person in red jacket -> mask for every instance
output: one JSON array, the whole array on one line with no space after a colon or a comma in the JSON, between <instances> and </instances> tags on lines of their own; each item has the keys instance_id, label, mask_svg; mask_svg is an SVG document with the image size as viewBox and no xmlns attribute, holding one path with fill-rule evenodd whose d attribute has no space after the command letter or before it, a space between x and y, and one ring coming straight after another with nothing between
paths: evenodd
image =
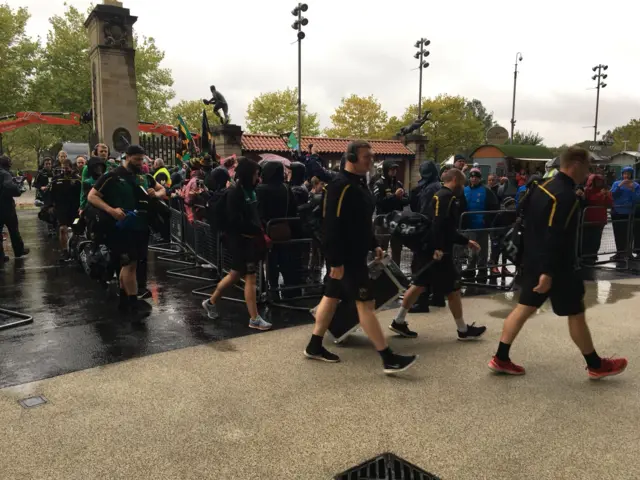
<instances>
[{"instance_id":1,"label":"person in red jacket","mask_svg":"<svg viewBox=\"0 0 640 480\"><path fill-rule=\"evenodd\" d=\"M612 193L605 188L605 181L603 176L599 174L591 174L588 179L584 193L584 199L586 208L584 212L584 222L582 244L582 255L583 263L593 265L597 260L597 255L600 248L603 230L607 223L607 209L612 207L613 204Z\"/></svg>"}]
</instances>

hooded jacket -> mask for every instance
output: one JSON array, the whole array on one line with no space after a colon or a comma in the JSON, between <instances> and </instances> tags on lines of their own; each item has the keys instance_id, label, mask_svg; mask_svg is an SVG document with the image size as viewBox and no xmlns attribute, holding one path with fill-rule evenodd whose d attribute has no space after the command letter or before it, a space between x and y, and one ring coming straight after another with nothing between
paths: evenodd
<instances>
[{"instance_id":1,"label":"hooded jacket","mask_svg":"<svg viewBox=\"0 0 640 480\"><path fill-rule=\"evenodd\" d=\"M43 168L43 169L39 170L35 178L34 183L34 187L36 190L36 199L42 199L45 193L41 191L41 188L49 185L54 175L52 169L48 170Z\"/></svg>"},{"instance_id":2,"label":"hooded jacket","mask_svg":"<svg viewBox=\"0 0 640 480\"><path fill-rule=\"evenodd\" d=\"M389 171L396 162L392 160L385 160L383 163L383 176L373 185L373 192L376 203L376 214L380 215L389 213L393 211L399 211L403 210L404 206L409 204L409 196L405 193L402 198L398 198L394 193L399 189L404 189L403 184L397 178L389 176Z\"/></svg>"},{"instance_id":3,"label":"hooded jacket","mask_svg":"<svg viewBox=\"0 0 640 480\"><path fill-rule=\"evenodd\" d=\"M230 179L229 173L226 168L220 167L216 167L209 173L205 177L204 183L208 190L213 193L225 190Z\"/></svg>"},{"instance_id":4,"label":"hooded jacket","mask_svg":"<svg viewBox=\"0 0 640 480\"><path fill-rule=\"evenodd\" d=\"M276 218L296 217L297 205L294 196L290 189L284 182L284 167L282 163L277 161L268 161L263 165L262 176L262 182L256 189L259 216L265 225L269 220Z\"/></svg>"},{"instance_id":5,"label":"hooded jacket","mask_svg":"<svg viewBox=\"0 0 640 480\"><path fill-rule=\"evenodd\" d=\"M466 201L466 212L481 211L494 211L499 209L499 203L496 196L490 188L481 183L474 186L469 183L464 189L464 194ZM495 215L480 214L464 215L464 228L481 229L485 228L491 225Z\"/></svg>"},{"instance_id":6,"label":"hooded jacket","mask_svg":"<svg viewBox=\"0 0 640 480\"><path fill-rule=\"evenodd\" d=\"M90 158L87 164L82 171L81 184L80 203L79 207L82 211L86 208L88 195L95 182L106 172L106 163L103 158L94 156Z\"/></svg>"},{"instance_id":7,"label":"hooded jacket","mask_svg":"<svg viewBox=\"0 0 640 480\"><path fill-rule=\"evenodd\" d=\"M595 226L604 226L607 222L607 208L612 207L613 203L612 194L604 188L605 184L604 176L597 174L591 174L588 178L586 185L584 198L586 202L586 209L584 213L584 219L585 223ZM597 188L594 184L597 179L601 182L601 186ZM589 207L605 207L603 208L587 208Z\"/></svg>"},{"instance_id":8,"label":"hooded jacket","mask_svg":"<svg viewBox=\"0 0 640 480\"><path fill-rule=\"evenodd\" d=\"M323 163L321 157L316 154L312 154L307 157L305 163L305 176L308 181L314 177L326 183L330 182L335 176L331 171L324 168Z\"/></svg>"},{"instance_id":9,"label":"hooded jacket","mask_svg":"<svg viewBox=\"0 0 640 480\"><path fill-rule=\"evenodd\" d=\"M629 215L640 201L640 185L632 180L633 182L631 187L621 186L623 180L620 180L613 183L611 190L611 192L613 199L613 206L612 213L619 215ZM622 173L628 172L632 174L632 178L634 172L633 167L629 166L623 168Z\"/></svg>"},{"instance_id":10,"label":"hooded jacket","mask_svg":"<svg viewBox=\"0 0 640 480\"><path fill-rule=\"evenodd\" d=\"M81 184L81 180L77 173L73 170L68 173L66 172L53 178L51 185L51 198L55 207L66 208L70 210L77 210L80 202Z\"/></svg>"},{"instance_id":11,"label":"hooded jacket","mask_svg":"<svg viewBox=\"0 0 640 480\"><path fill-rule=\"evenodd\" d=\"M234 187L230 188L226 196L226 217L228 221L226 231L230 236L255 237L262 234L262 227L258 212L255 187L253 183L253 175L260 170L260 166L255 162L246 158L240 157L235 172L236 183ZM231 241L235 241L232 237Z\"/></svg>"},{"instance_id":12,"label":"hooded jacket","mask_svg":"<svg viewBox=\"0 0 640 480\"><path fill-rule=\"evenodd\" d=\"M297 205L300 206L306 204L309 200L309 193L307 189L304 185L305 175L305 165L299 162L292 162L289 167L291 171L290 186Z\"/></svg>"},{"instance_id":13,"label":"hooded jacket","mask_svg":"<svg viewBox=\"0 0 640 480\"><path fill-rule=\"evenodd\" d=\"M22 193L18 185L13 181L13 177L9 170L8 170L0 166L0 209L5 209L9 210L15 207L15 202L12 197L18 197Z\"/></svg>"},{"instance_id":14,"label":"hooded jacket","mask_svg":"<svg viewBox=\"0 0 640 480\"><path fill-rule=\"evenodd\" d=\"M434 161L427 161L420 164L419 171L421 178L416 187L410 192L409 199L409 204L412 211L426 214L429 208L433 195L440 189L441 185L438 169Z\"/></svg>"}]
</instances>

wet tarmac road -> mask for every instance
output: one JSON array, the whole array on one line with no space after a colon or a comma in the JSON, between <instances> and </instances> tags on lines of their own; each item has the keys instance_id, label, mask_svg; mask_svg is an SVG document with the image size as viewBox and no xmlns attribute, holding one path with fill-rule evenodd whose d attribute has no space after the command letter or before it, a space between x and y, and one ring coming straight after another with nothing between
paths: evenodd
<instances>
[{"instance_id":1,"label":"wet tarmac road","mask_svg":"<svg viewBox=\"0 0 640 480\"><path fill-rule=\"evenodd\" d=\"M26 245L32 249L29 257L22 260L10 260L0 272L0 307L34 316L33 324L0 331L0 388L16 385L94 367L161 352L258 333L248 328L248 316L244 305L232 302L220 302L221 319L214 321L208 319L201 308L202 297L193 296L190 290L207 284L168 276L165 271L176 266L155 259L157 254L149 254L149 286L156 286L158 293L152 314L140 323L120 319L116 308L117 299L87 277L81 269L73 264L61 266L57 263L59 255L56 239L46 238L46 225L39 221L34 211L19 212L20 229ZM313 319L308 313L278 309L266 313L275 329L311 323ZM10 245L5 244L8 254L12 256ZM0 315L0 323L8 320Z\"/></svg>"},{"instance_id":2,"label":"wet tarmac road","mask_svg":"<svg viewBox=\"0 0 640 480\"><path fill-rule=\"evenodd\" d=\"M85 369L170 350L212 342L212 348L225 348L225 339L257 333L247 327L248 317L244 304L230 302L220 302L221 319L214 321L208 319L201 308L202 297L192 295L191 290L206 284L168 276L166 271L176 266L156 259L157 254L150 254L149 269L149 286L157 288L158 295L153 304L153 313L142 322L133 323L120 318L116 309L117 299L87 277L81 269L74 265L59 266L58 261L57 239L47 238L45 225L37 219L36 212L32 210L19 212L21 231L26 244L31 248L31 255L25 260L12 260L3 267L0 276L0 307L33 315L34 322L26 326L0 331L0 388L16 385ZM261 307L262 315L274 324L274 329L312 323L312 317L306 312L277 309L265 312ZM603 272L597 275L603 279L620 278L620 274ZM489 290L467 290L466 295L496 292ZM9 245L5 244L6 251L12 254ZM0 315L0 323L7 320Z\"/></svg>"}]
</instances>

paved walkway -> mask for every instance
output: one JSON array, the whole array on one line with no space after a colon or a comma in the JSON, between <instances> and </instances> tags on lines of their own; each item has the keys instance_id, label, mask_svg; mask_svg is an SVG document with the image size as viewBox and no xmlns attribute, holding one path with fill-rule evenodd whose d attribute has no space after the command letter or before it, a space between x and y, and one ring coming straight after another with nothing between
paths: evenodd
<instances>
[{"instance_id":1,"label":"paved walkway","mask_svg":"<svg viewBox=\"0 0 640 480\"><path fill-rule=\"evenodd\" d=\"M301 354L311 329L306 325L166 352L0 390L0 470L2 479L287 479L322 480L388 450L445 479L640 479L638 462L640 363L637 281L616 281L588 285L591 324L600 354L628 355L631 364L626 374L599 382L588 381L580 353L571 345L565 321L554 317L547 306L525 328L512 354L529 369L525 377L509 378L492 375L485 366L498 341L502 319L514 304L511 296L465 298L466 319L489 325L487 336L478 343L455 342L453 322L444 310L409 318L420 336L417 340L391 339L391 345L399 351L420 353L420 364L400 377L383 376L379 359L363 338L355 338L349 346L337 349L344 363L332 365L305 360ZM16 401L32 394L43 394L51 403L31 410L23 410ZM384 312L381 320L386 326L393 312Z\"/></svg>"}]
</instances>

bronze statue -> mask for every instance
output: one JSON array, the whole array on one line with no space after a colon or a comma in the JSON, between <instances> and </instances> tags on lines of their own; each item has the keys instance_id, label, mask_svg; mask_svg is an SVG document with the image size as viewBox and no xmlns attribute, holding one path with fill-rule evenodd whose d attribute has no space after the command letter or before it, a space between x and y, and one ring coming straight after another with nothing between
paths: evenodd
<instances>
[{"instance_id":1,"label":"bronze statue","mask_svg":"<svg viewBox=\"0 0 640 480\"><path fill-rule=\"evenodd\" d=\"M206 105L212 105L214 114L220 119L221 124L229 124L228 105L225 98L221 93L216 90L215 86L212 85L210 88L212 94L212 98L210 100L204 99L203 102ZM220 114L219 110L222 110L224 117Z\"/></svg>"},{"instance_id":2,"label":"bronze statue","mask_svg":"<svg viewBox=\"0 0 640 480\"><path fill-rule=\"evenodd\" d=\"M424 115L409 125L401 128L398 135L405 136L419 129L429 118L431 111L426 111Z\"/></svg>"}]
</instances>

